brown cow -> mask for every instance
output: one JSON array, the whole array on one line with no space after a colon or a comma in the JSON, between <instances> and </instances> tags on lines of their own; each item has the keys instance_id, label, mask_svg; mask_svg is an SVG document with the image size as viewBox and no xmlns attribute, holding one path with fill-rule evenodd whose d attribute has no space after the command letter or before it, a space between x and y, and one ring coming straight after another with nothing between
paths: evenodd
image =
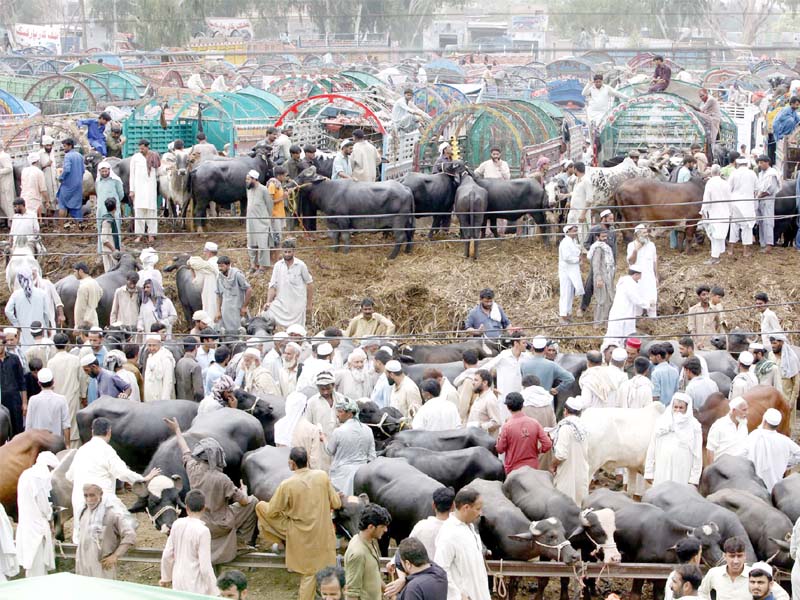
<instances>
[{"instance_id":1,"label":"brown cow","mask_svg":"<svg viewBox=\"0 0 800 600\"><path fill-rule=\"evenodd\" d=\"M10 515L17 516L17 485L19 477L23 471L33 466L39 453L48 450L57 453L65 449L63 439L46 430L36 429L23 432L14 437L11 441L0 447L0 497L0 501Z\"/></svg>"},{"instance_id":2,"label":"brown cow","mask_svg":"<svg viewBox=\"0 0 800 600\"><path fill-rule=\"evenodd\" d=\"M760 425L767 408L777 408L782 414L782 421L777 431L790 437L790 407L780 392L772 386L764 385L757 385L749 390L744 397L748 404L748 430L752 431ZM718 419L728 414L729 410L729 400L720 393L716 393L709 396L702 410L697 417L702 425L704 445L707 438L708 431L713 423Z\"/></svg>"},{"instance_id":3,"label":"brown cow","mask_svg":"<svg viewBox=\"0 0 800 600\"><path fill-rule=\"evenodd\" d=\"M703 198L705 183L702 178L697 177L688 182L679 184L659 181L647 178L634 178L621 183L614 196L616 204L619 208L623 222L628 223L627 227L632 228L635 224L650 222L656 231L685 226L685 240L692 244Z\"/></svg>"}]
</instances>

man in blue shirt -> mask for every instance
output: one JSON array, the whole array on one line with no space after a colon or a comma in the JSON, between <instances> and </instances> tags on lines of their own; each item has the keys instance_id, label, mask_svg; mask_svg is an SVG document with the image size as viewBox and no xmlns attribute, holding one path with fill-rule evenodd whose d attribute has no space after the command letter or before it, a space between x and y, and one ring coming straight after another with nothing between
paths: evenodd
<instances>
[{"instance_id":1,"label":"man in blue shirt","mask_svg":"<svg viewBox=\"0 0 800 600\"><path fill-rule=\"evenodd\" d=\"M335 156L332 167L332 180L346 179L348 180L352 179L352 166L349 158L353 150L353 140L346 140L341 143L339 153Z\"/></svg>"},{"instance_id":2,"label":"man in blue shirt","mask_svg":"<svg viewBox=\"0 0 800 600\"><path fill-rule=\"evenodd\" d=\"M97 119L82 119L77 122L78 127L87 126L87 135L90 146L96 151L105 156L107 155L107 148L105 134L105 127L111 120L110 114L106 112L102 112Z\"/></svg>"},{"instance_id":3,"label":"man in blue shirt","mask_svg":"<svg viewBox=\"0 0 800 600\"><path fill-rule=\"evenodd\" d=\"M791 133L800 123L800 115L796 112L800 106L800 97L793 96L789 101L789 106L784 107L781 111L775 118L773 122L773 135L777 143L779 141Z\"/></svg>"},{"instance_id":4,"label":"man in blue shirt","mask_svg":"<svg viewBox=\"0 0 800 600\"><path fill-rule=\"evenodd\" d=\"M678 388L679 373L671 367L667 361L667 351L663 344L653 344L649 350L649 357L654 366L651 371L651 380L653 384L653 401L658 400L667 407L671 403L672 397Z\"/></svg>"},{"instance_id":5,"label":"man in blue shirt","mask_svg":"<svg viewBox=\"0 0 800 600\"><path fill-rule=\"evenodd\" d=\"M69 214L72 218L81 221L83 217L82 213L83 195L83 177L85 169L83 157L74 149L75 143L71 138L67 138L62 141L62 146L65 153L64 156L62 172L59 178L60 186L56 195L58 200L59 217L63 219Z\"/></svg>"},{"instance_id":6,"label":"man in blue shirt","mask_svg":"<svg viewBox=\"0 0 800 600\"><path fill-rule=\"evenodd\" d=\"M551 395L556 396L561 392L565 392L575 380L573 375L555 362L546 358L544 354L547 344L546 338L542 336L537 336L532 339L533 356L521 359L520 368L522 377L533 375L539 379L541 387L549 391Z\"/></svg>"},{"instance_id":7,"label":"man in blue shirt","mask_svg":"<svg viewBox=\"0 0 800 600\"><path fill-rule=\"evenodd\" d=\"M485 335L486 337L495 338L500 337L502 331L508 328L511 323L501 307L493 301L494 295L493 289L485 288L479 293L479 304L474 307L467 316L465 323L465 329L470 335L477 336Z\"/></svg>"}]
</instances>

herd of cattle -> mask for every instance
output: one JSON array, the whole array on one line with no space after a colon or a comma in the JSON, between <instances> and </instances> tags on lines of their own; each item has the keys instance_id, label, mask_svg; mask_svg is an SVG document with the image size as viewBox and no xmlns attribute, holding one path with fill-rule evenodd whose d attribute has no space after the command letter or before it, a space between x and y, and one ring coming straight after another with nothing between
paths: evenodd
<instances>
[{"instance_id":1,"label":"herd of cattle","mask_svg":"<svg viewBox=\"0 0 800 600\"><path fill-rule=\"evenodd\" d=\"M788 537L800 511L800 473L787 477L769 493L748 460L725 455L704 470L699 490L687 485L664 483L647 490L642 503L601 487L588 496L582 508L553 487L549 473L525 467L506 476L496 452L494 438L478 427L439 432L410 430L399 412L367 402L361 404L360 420L372 427L380 457L360 468L355 477L355 492L334 515L338 533L355 535L360 512L367 502L378 502L393 514L389 537L399 540L407 536L416 522L432 514L431 494L442 485L477 488L485 499L478 530L492 557L526 561L538 556L571 564L581 560L669 563L676 561L673 547L680 538L693 535L702 542L704 561L711 566L722 560L721 542L733 535L746 539L748 559L770 559L778 568L791 569ZM102 416L112 421L112 445L131 469L144 473L157 466L174 486L154 496L143 485L132 511L148 510L154 528L166 533L181 512L188 482L176 441L162 420L166 417L177 418L191 447L204 437L214 437L225 449L228 475L236 482L243 480L253 495L268 501L281 481L289 477L288 448L274 446L274 425L284 414L284 399L277 396L257 397L238 389L238 408L197 416L197 403L186 400L164 400L144 404L104 396L79 412L77 419L82 442L89 440L92 420ZM589 409L583 414L589 433L590 470L624 468L642 471L650 435L663 406L656 403L643 409ZM53 501L60 508L58 529L69 516L71 489L64 477L75 450L65 450L60 439L43 430L22 433L0 448L0 500L10 514L16 514L16 484L21 471L31 466L42 449L57 452L62 461L54 476ZM459 344L399 348L396 355L407 363L409 376L418 380L424 367L436 365L452 377L462 368L450 360L469 347L485 354L498 350L485 341L473 340ZM747 393L751 430L768 407L778 407L786 414L788 407L774 387L758 386ZM736 362L725 349L703 353L714 378L725 393ZM726 395L710 398L699 417L705 430L729 409ZM584 355L564 354L557 361L578 379L586 364ZM346 353L352 347L346 339L339 347ZM744 337L733 335L732 344L745 343Z\"/></svg>"}]
</instances>

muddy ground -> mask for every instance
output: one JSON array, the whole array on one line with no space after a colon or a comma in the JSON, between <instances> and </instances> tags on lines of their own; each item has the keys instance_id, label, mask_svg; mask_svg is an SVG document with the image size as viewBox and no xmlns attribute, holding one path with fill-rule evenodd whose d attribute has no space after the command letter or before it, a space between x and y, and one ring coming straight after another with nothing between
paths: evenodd
<instances>
[{"instance_id":1,"label":"muddy ground","mask_svg":"<svg viewBox=\"0 0 800 600\"><path fill-rule=\"evenodd\" d=\"M479 290L491 286L514 326L550 337L564 337L562 351L596 348L604 332L589 325L558 326L558 286L556 246L546 247L540 239L509 239L481 242L479 261L463 258L463 244L455 239L455 228L450 239L440 238L429 244L419 231L413 252L388 261L389 240L375 234L354 236L353 243L373 246L353 249L349 254L333 253L325 236L299 235L297 256L306 262L314 279L314 308L309 330L317 331L333 325L345 328L350 318L358 312L358 303L364 295L376 299L377 310L393 319L399 332L420 335L457 330L469 310L476 304ZM721 265L709 266L702 263L709 257L707 245L688 255L669 250L663 238L658 241L660 273L659 314L668 316L686 312L695 301L694 287L702 283L724 286L726 308L751 307L754 293L765 290L774 303L797 302L800 279L796 250L780 248L745 261L737 248L737 259L725 257ZM205 234L173 233L153 244L160 254L159 268L163 269L177 252L199 253L206 240L220 244L220 254L230 254L235 266L248 268L242 221L219 221L210 226ZM71 229L66 235L47 233L44 240L50 254L42 263L49 278L54 282L70 272L68 266L80 258L102 273L93 232L88 227L84 230ZM251 569L248 573L252 598L275 600L295 599L298 577L279 569ZM686 331L686 317L653 319L641 325L644 332L675 338ZM159 566L122 563L121 579L156 585L159 577ZM163 547L165 536L154 531L145 515L139 515L138 547ZM728 326L758 331L758 314L753 308L727 314ZM795 306L777 306L775 310L787 331L798 331L799 314ZM269 279L267 275L250 278L254 289L253 306L260 306L266 298ZM164 273L165 286L182 318L172 275ZM138 253L145 245L132 243L132 236L125 237L127 249ZM546 597L557 598L557 582L551 582ZM72 561L60 560L59 569L73 569ZM619 592L627 585L617 581L613 589ZM7 300L7 291L1 291L0 299ZM181 323L176 330L187 331ZM126 497L129 506L133 497Z\"/></svg>"}]
</instances>

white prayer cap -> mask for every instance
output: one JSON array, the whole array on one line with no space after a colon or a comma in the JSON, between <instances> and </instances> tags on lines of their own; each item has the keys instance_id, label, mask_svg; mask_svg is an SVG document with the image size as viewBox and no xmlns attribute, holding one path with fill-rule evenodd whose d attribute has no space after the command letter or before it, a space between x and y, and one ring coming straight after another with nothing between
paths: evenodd
<instances>
[{"instance_id":1,"label":"white prayer cap","mask_svg":"<svg viewBox=\"0 0 800 600\"><path fill-rule=\"evenodd\" d=\"M103 333L103 329L101 327L97 326L93 326L89 329L89 333L98 333L102 334Z\"/></svg>"},{"instance_id":2,"label":"white prayer cap","mask_svg":"<svg viewBox=\"0 0 800 600\"><path fill-rule=\"evenodd\" d=\"M15 335L19 332L16 328L12 327L8 327L3 329L3 334L6 335Z\"/></svg>"},{"instance_id":3,"label":"white prayer cap","mask_svg":"<svg viewBox=\"0 0 800 600\"><path fill-rule=\"evenodd\" d=\"M91 352L84 355L80 358L80 365L83 367L98 363L96 356Z\"/></svg>"},{"instance_id":4,"label":"white prayer cap","mask_svg":"<svg viewBox=\"0 0 800 600\"><path fill-rule=\"evenodd\" d=\"M174 149L174 142L169 142L168 145L168 151L172 152Z\"/></svg>"},{"instance_id":5,"label":"white prayer cap","mask_svg":"<svg viewBox=\"0 0 800 600\"><path fill-rule=\"evenodd\" d=\"M105 168L110 170L111 169L111 165L107 161L103 160L105 161L100 162L98 166L98 170L100 170Z\"/></svg>"},{"instance_id":6,"label":"white prayer cap","mask_svg":"<svg viewBox=\"0 0 800 600\"><path fill-rule=\"evenodd\" d=\"M675 392L672 397L673 404L676 400L684 403L688 405L692 404L692 399L689 395L684 392Z\"/></svg>"},{"instance_id":7,"label":"white prayer cap","mask_svg":"<svg viewBox=\"0 0 800 600\"><path fill-rule=\"evenodd\" d=\"M612 352L611 357L613 361L621 362L627 360L628 355L627 351L623 348L617 347Z\"/></svg>"},{"instance_id":8,"label":"white prayer cap","mask_svg":"<svg viewBox=\"0 0 800 600\"><path fill-rule=\"evenodd\" d=\"M43 368L39 370L37 378L40 383L49 383L53 381L53 375L52 371L48 368Z\"/></svg>"},{"instance_id":9,"label":"white prayer cap","mask_svg":"<svg viewBox=\"0 0 800 600\"><path fill-rule=\"evenodd\" d=\"M307 335L307 331L302 325L294 324L289 326L286 330L287 334L292 335L298 335L303 337Z\"/></svg>"},{"instance_id":10,"label":"white prayer cap","mask_svg":"<svg viewBox=\"0 0 800 600\"><path fill-rule=\"evenodd\" d=\"M161 338L159 334L157 333L151 333L146 336L145 341L148 342L161 342Z\"/></svg>"},{"instance_id":11,"label":"white prayer cap","mask_svg":"<svg viewBox=\"0 0 800 600\"><path fill-rule=\"evenodd\" d=\"M637 232L647 228L647 225L643 223L639 223L641 224L636 225L634 229L635 232Z\"/></svg>"},{"instance_id":12,"label":"white prayer cap","mask_svg":"<svg viewBox=\"0 0 800 600\"><path fill-rule=\"evenodd\" d=\"M391 347L387 346L381 346L380 345L379 350L387 352L391 357L394 353L394 351Z\"/></svg>"},{"instance_id":13,"label":"white prayer cap","mask_svg":"<svg viewBox=\"0 0 800 600\"><path fill-rule=\"evenodd\" d=\"M582 400L578 397L571 397L567 399L565 404L570 410L575 411L583 411L583 404Z\"/></svg>"},{"instance_id":14,"label":"white prayer cap","mask_svg":"<svg viewBox=\"0 0 800 600\"><path fill-rule=\"evenodd\" d=\"M354 142L351 140L343 140L340 145L340 149L342 149L346 147L347 146L353 145Z\"/></svg>"},{"instance_id":15,"label":"white prayer cap","mask_svg":"<svg viewBox=\"0 0 800 600\"><path fill-rule=\"evenodd\" d=\"M247 174L248 177L258 180L260 175L258 171L254 170L250 170Z\"/></svg>"},{"instance_id":16,"label":"white prayer cap","mask_svg":"<svg viewBox=\"0 0 800 600\"><path fill-rule=\"evenodd\" d=\"M282 331L275 334L274 334L273 338L274 340L278 340L287 339L289 336L288 332Z\"/></svg>"},{"instance_id":17,"label":"white prayer cap","mask_svg":"<svg viewBox=\"0 0 800 600\"><path fill-rule=\"evenodd\" d=\"M741 407L747 404L747 402L743 397L739 396L736 397L729 402L729 407L732 409L736 409Z\"/></svg>"},{"instance_id":18,"label":"white prayer cap","mask_svg":"<svg viewBox=\"0 0 800 600\"><path fill-rule=\"evenodd\" d=\"M547 340L544 336L538 335L533 338L531 343L535 350L543 350L547 345Z\"/></svg>"},{"instance_id":19,"label":"white prayer cap","mask_svg":"<svg viewBox=\"0 0 800 600\"><path fill-rule=\"evenodd\" d=\"M249 348L244 352L244 356L251 356L255 358L260 359L261 355L257 348Z\"/></svg>"},{"instance_id":20,"label":"white prayer cap","mask_svg":"<svg viewBox=\"0 0 800 600\"><path fill-rule=\"evenodd\" d=\"M604 209L600 214L600 218L602 218L604 217L612 214L612 211L608 209Z\"/></svg>"},{"instance_id":21,"label":"white prayer cap","mask_svg":"<svg viewBox=\"0 0 800 600\"><path fill-rule=\"evenodd\" d=\"M744 351L739 354L738 362L743 365L747 366L751 366L754 361L754 357L752 353L748 351Z\"/></svg>"},{"instance_id":22,"label":"white prayer cap","mask_svg":"<svg viewBox=\"0 0 800 600\"><path fill-rule=\"evenodd\" d=\"M754 343L750 343L748 349L751 351L759 351L763 352L765 351L765 347L762 343L756 342L752 342Z\"/></svg>"},{"instance_id":23,"label":"white prayer cap","mask_svg":"<svg viewBox=\"0 0 800 600\"><path fill-rule=\"evenodd\" d=\"M328 356L333 353L333 348L331 344L326 342L319 345L316 350L316 354L319 356Z\"/></svg>"},{"instance_id":24,"label":"white prayer cap","mask_svg":"<svg viewBox=\"0 0 800 600\"><path fill-rule=\"evenodd\" d=\"M40 157L39 156L38 152L31 152L33 153L29 153L27 158L29 163L32 165L35 163L39 162Z\"/></svg>"},{"instance_id":25,"label":"white prayer cap","mask_svg":"<svg viewBox=\"0 0 800 600\"><path fill-rule=\"evenodd\" d=\"M617 344L611 341L605 341L601 344L600 349L601 354L602 353L606 351L605 350L611 347L617 347Z\"/></svg>"},{"instance_id":26,"label":"white prayer cap","mask_svg":"<svg viewBox=\"0 0 800 600\"><path fill-rule=\"evenodd\" d=\"M42 145L50 145L54 144L54 140L51 136L47 135L44 135L41 141Z\"/></svg>"},{"instance_id":27,"label":"white prayer cap","mask_svg":"<svg viewBox=\"0 0 800 600\"><path fill-rule=\"evenodd\" d=\"M573 165L574 164L572 160L566 159L562 162L562 167L566 167L565 168Z\"/></svg>"},{"instance_id":28,"label":"white prayer cap","mask_svg":"<svg viewBox=\"0 0 800 600\"><path fill-rule=\"evenodd\" d=\"M635 265L631 265L628 267L629 271L633 271L635 273L642 273L642 269L639 266Z\"/></svg>"},{"instance_id":29,"label":"white prayer cap","mask_svg":"<svg viewBox=\"0 0 800 600\"><path fill-rule=\"evenodd\" d=\"M574 228L577 229L577 225L575 224L566 224L562 229L565 234L569 231Z\"/></svg>"},{"instance_id":30,"label":"white prayer cap","mask_svg":"<svg viewBox=\"0 0 800 600\"><path fill-rule=\"evenodd\" d=\"M753 564L750 569L750 572L758 570L758 571L762 571L766 573L771 577L773 577L773 570L772 566L765 562L761 561Z\"/></svg>"},{"instance_id":31,"label":"white prayer cap","mask_svg":"<svg viewBox=\"0 0 800 600\"><path fill-rule=\"evenodd\" d=\"M776 427L780 425L782 418L781 412L774 408L770 408L765 411L763 418L764 421L772 426Z\"/></svg>"},{"instance_id":32,"label":"white prayer cap","mask_svg":"<svg viewBox=\"0 0 800 600\"><path fill-rule=\"evenodd\" d=\"M200 321L206 323L211 323L212 321L208 314L202 310L198 310L193 313L192 318L193 321Z\"/></svg>"},{"instance_id":33,"label":"white prayer cap","mask_svg":"<svg viewBox=\"0 0 800 600\"><path fill-rule=\"evenodd\" d=\"M438 150L439 154L441 154L445 148L451 147L449 142L443 142L438 146Z\"/></svg>"},{"instance_id":34,"label":"white prayer cap","mask_svg":"<svg viewBox=\"0 0 800 600\"><path fill-rule=\"evenodd\" d=\"M402 367L399 361L395 360L390 360L385 367L388 372L394 373L398 373L402 372Z\"/></svg>"},{"instance_id":35,"label":"white prayer cap","mask_svg":"<svg viewBox=\"0 0 800 600\"><path fill-rule=\"evenodd\" d=\"M324 385L332 385L335 381L334 376L328 371L322 371L316 376L315 383L317 386Z\"/></svg>"},{"instance_id":36,"label":"white prayer cap","mask_svg":"<svg viewBox=\"0 0 800 600\"><path fill-rule=\"evenodd\" d=\"M744 165L748 164L749 161L748 158L744 157L739 157L741 158L737 158L735 162L738 165Z\"/></svg>"},{"instance_id":37,"label":"white prayer cap","mask_svg":"<svg viewBox=\"0 0 800 600\"><path fill-rule=\"evenodd\" d=\"M218 250L218 246L217 244L213 242L207 241L204 245L204 250L206 251L213 252L217 252Z\"/></svg>"}]
</instances>

